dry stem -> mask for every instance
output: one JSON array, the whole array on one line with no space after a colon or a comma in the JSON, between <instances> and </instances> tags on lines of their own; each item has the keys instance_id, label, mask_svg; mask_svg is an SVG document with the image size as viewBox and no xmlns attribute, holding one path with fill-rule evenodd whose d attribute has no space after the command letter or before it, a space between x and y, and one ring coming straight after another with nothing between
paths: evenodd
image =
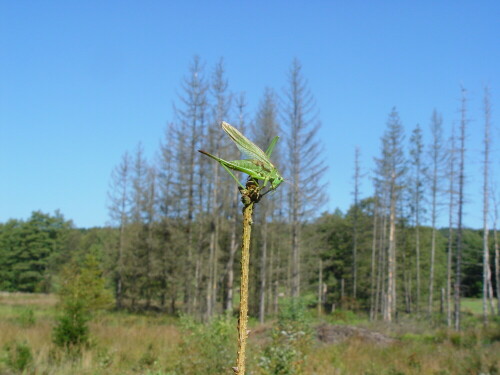
<instances>
[{"instance_id":1,"label":"dry stem","mask_svg":"<svg viewBox=\"0 0 500 375\"><path fill-rule=\"evenodd\" d=\"M237 365L233 369L237 375L245 375L245 355L248 332L247 326L248 322L248 293L249 271L250 245L251 232L253 208L254 204L259 200L259 189L254 184L248 183L246 189L241 189L242 199L244 204L243 213L243 223L241 263L241 275L240 298L240 303L238 325L238 346Z\"/></svg>"},{"instance_id":2,"label":"dry stem","mask_svg":"<svg viewBox=\"0 0 500 375\"><path fill-rule=\"evenodd\" d=\"M242 243L241 266L240 307L238 325L238 350L237 365L235 371L238 375L245 375L245 353L248 334L247 330L248 316L248 290L249 268L249 261L250 255L249 253L252 221L253 205L253 201L251 203L245 206L243 212L243 226Z\"/></svg>"}]
</instances>

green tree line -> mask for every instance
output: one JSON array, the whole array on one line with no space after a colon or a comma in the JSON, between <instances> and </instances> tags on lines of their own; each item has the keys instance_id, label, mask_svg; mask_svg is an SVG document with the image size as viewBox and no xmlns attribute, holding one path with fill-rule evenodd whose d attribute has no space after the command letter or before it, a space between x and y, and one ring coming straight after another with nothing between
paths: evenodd
<instances>
[{"instance_id":1,"label":"green tree line","mask_svg":"<svg viewBox=\"0 0 500 375\"><path fill-rule=\"evenodd\" d=\"M133 151L126 151L112 172L109 189L110 226L104 228L76 229L58 213L54 216L35 212L27 221L13 220L0 225L0 289L12 291L50 291L57 286L61 267L74 256L92 251L115 294L116 309L160 309L173 314L181 312L206 320L224 312L232 312L237 301L238 283L240 205L236 184L217 163L200 156L198 149L210 151L227 160L241 158L218 126L221 120L229 122L262 147L267 146L274 135L281 136L272 158L288 182L260 202L256 209L251 255L251 313L262 321L268 316L276 315L280 298L303 296L323 313L339 308L366 311L372 319L394 320L401 313L416 314L442 312L450 324L453 296L479 296L483 292L484 248L492 260L488 298L498 295L498 238L495 225L491 225L486 248L482 230L461 227L459 185L464 172L459 156L464 152L463 139L445 127L440 112L433 111L428 126L431 142L424 144L425 128L417 124L407 136L396 107L390 111L380 142L380 152L369 180L361 161L362 150L356 149L353 170L353 201L347 212L324 213L325 193L325 164L321 157L323 145L317 133L321 125L317 109L298 60L291 63L282 93L266 87L255 114L249 114L244 94L231 92L222 59L209 72L201 59L195 56L182 83L174 107L175 117L168 123L155 157L148 159L141 143ZM373 194L362 196L363 186L368 180L373 186ZM437 222L449 222L445 228L438 227Z\"/></svg>"}]
</instances>

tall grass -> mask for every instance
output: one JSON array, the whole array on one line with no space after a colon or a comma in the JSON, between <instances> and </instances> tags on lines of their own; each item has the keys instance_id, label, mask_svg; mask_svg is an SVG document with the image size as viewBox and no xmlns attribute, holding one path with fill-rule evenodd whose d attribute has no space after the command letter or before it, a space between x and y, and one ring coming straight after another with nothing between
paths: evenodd
<instances>
[{"instance_id":1,"label":"tall grass","mask_svg":"<svg viewBox=\"0 0 500 375\"><path fill-rule=\"evenodd\" d=\"M55 324L55 298L51 296L28 296L14 295L11 299L3 293L0 303L0 374L95 375L159 375L230 374L234 358L235 318L229 317L216 320L211 324L203 324L157 314L145 315L111 312L102 314L90 324L90 345L82 350L79 356L72 356L52 344L52 331ZM437 375L500 374L500 324L494 320L487 329L483 328L480 319L475 319L476 324L459 334L442 327L436 328L426 322L407 320L391 325L363 323L365 327L390 335L396 339L396 343L384 346L353 338L340 344L324 344L314 339L308 343L307 353L299 368L301 374L330 375L340 374L379 375L426 374ZM270 345L281 344L288 349L288 342L278 342L276 338L278 321L261 325L254 322L250 326L248 372L254 375L265 373L270 367L262 368L262 357L270 352ZM30 308L33 313L34 321L30 317ZM475 316L468 316L472 323ZM358 318L351 321L360 324ZM296 319L295 315L286 319Z\"/></svg>"}]
</instances>

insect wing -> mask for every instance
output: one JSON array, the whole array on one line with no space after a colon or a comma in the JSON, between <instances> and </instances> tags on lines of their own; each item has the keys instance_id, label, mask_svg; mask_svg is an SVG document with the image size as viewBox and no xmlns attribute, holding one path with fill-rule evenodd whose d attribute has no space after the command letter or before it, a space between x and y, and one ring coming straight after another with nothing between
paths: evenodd
<instances>
[{"instance_id":1,"label":"insect wing","mask_svg":"<svg viewBox=\"0 0 500 375\"><path fill-rule=\"evenodd\" d=\"M255 159L260 161L269 167L273 166L267 155L256 145L248 139L236 129L226 122L222 122L222 128L235 143L239 150L251 159Z\"/></svg>"}]
</instances>

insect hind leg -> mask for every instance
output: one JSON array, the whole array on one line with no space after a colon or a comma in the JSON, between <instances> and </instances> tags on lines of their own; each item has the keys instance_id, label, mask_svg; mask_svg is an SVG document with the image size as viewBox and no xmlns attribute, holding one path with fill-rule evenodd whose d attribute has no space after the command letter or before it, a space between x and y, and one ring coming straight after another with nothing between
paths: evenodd
<instances>
[{"instance_id":1,"label":"insect hind leg","mask_svg":"<svg viewBox=\"0 0 500 375\"><path fill-rule=\"evenodd\" d=\"M221 163L220 163L224 168L232 177L244 190L245 188L246 187L241 184L241 183L235 176L231 171L225 164Z\"/></svg>"}]
</instances>

